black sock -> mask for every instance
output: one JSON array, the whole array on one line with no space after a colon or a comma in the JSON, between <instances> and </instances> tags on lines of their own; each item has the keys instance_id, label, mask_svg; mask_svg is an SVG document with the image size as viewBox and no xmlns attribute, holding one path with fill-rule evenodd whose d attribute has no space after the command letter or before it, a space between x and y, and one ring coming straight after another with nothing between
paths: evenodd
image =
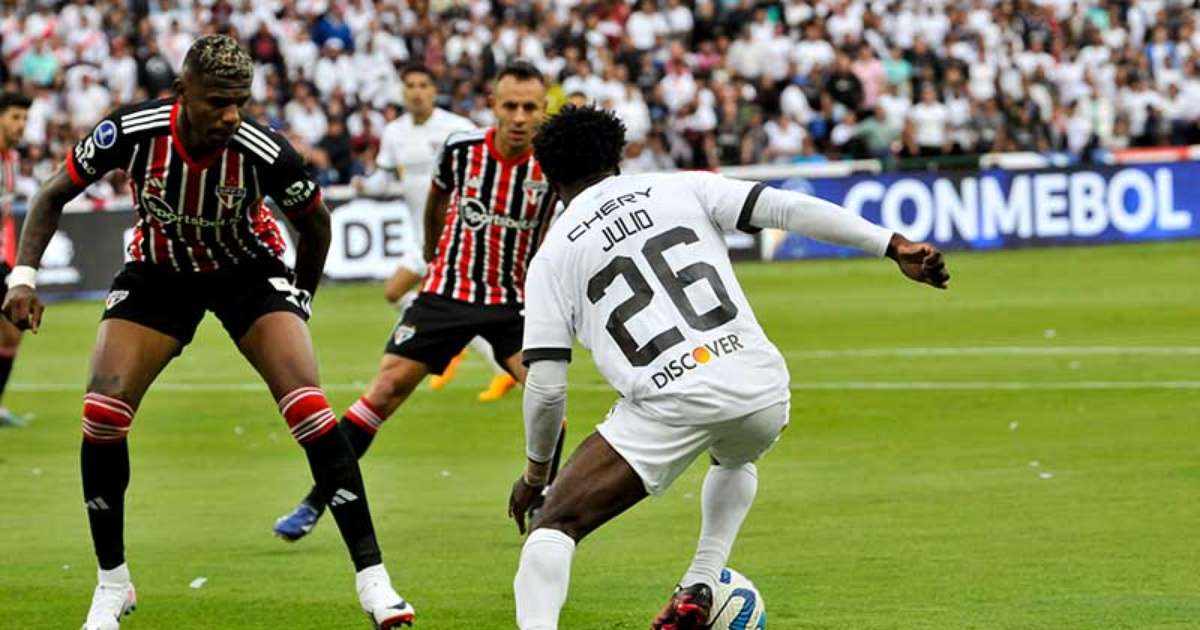
<instances>
[{"instance_id":1,"label":"black sock","mask_svg":"<svg viewBox=\"0 0 1200 630\"><path fill-rule=\"evenodd\" d=\"M123 540L124 495L130 479L130 468L127 442L123 440L115 443L97 443L84 440L81 449L81 465L84 495L95 552L101 569L111 570L125 562Z\"/></svg>"},{"instance_id":2,"label":"black sock","mask_svg":"<svg viewBox=\"0 0 1200 630\"><path fill-rule=\"evenodd\" d=\"M317 489L331 500L320 505L329 504L357 571L381 563L381 555L374 532L362 478L352 446L344 433L339 430L332 430L304 445Z\"/></svg>"},{"instance_id":3,"label":"black sock","mask_svg":"<svg viewBox=\"0 0 1200 630\"><path fill-rule=\"evenodd\" d=\"M343 417L338 426L340 431L346 436L357 458L361 459L368 449L376 435L365 430L358 425ZM322 514L332 497L321 491L318 487L314 486L303 502L315 509Z\"/></svg>"},{"instance_id":4,"label":"black sock","mask_svg":"<svg viewBox=\"0 0 1200 630\"><path fill-rule=\"evenodd\" d=\"M15 354L8 354L6 355L0 355L0 397L2 397L6 388L12 370Z\"/></svg>"}]
</instances>

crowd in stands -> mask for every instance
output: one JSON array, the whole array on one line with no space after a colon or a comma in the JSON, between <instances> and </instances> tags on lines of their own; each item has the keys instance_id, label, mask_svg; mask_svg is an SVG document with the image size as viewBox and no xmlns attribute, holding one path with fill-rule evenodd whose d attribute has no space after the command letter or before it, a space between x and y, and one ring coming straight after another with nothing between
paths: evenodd
<instances>
[{"instance_id":1,"label":"crowd in stands","mask_svg":"<svg viewBox=\"0 0 1200 630\"><path fill-rule=\"evenodd\" d=\"M59 166L71 144L111 107L168 93L189 44L199 35L220 31L242 39L258 64L249 114L286 133L309 160L321 184L337 184L371 170L383 126L402 111L401 67L417 62L433 70L441 93L440 105L484 125L492 121L486 98L496 69L516 57L533 61L549 78L552 109L570 99L615 109L630 130L626 169L707 168L733 164L782 163L868 157L886 159L1004 151L1065 151L1086 157L1097 149L1200 142L1200 36L1197 3L1160 0L779 0L218 0L2 1L0 83L33 97L24 147L26 177L38 182ZM90 192L102 198L124 188L119 179Z\"/></svg>"}]
</instances>

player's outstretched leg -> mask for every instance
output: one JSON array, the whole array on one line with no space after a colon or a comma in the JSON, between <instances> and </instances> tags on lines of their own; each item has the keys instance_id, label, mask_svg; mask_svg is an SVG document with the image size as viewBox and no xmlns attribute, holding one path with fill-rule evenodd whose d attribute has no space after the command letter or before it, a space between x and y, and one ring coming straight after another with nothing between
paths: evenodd
<instances>
[{"instance_id":1,"label":"player's outstretched leg","mask_svg":"<svg viewBox=\"0 0 1200 630\"><path fill-rule=\"evenodd\" d=\"M521 630L557 630L559 614L568 593L571 564L576 544L592 531L645 498L647 494L643 481L599 433L593 433L576 450L546 496L545 504L524 545L514 583L517 623Z\"/></svg>"},{"instance_id":2,"label":"player's outstretched leg","mask_svg":"<svg viewBox=\"0 0 1200 630\"><path fill-rule=\"evenodd\" d=\"M364 395L347 409L338 425L339 429L347 438L357 459L365 454L382 424L412 392L429 371L424 364L391 354L385 354L377 374ZM290 512L277 520L273 528L277 536L291 542L297 541L312 531L321 516L334 497L319 486L314 486L306 497Z\"/></svg>"},{"instance_id":3,"label":"player's outstretched leg","mask_svg":"<svg viewBox=\"0 0 1200 630\"><path fill-rule=\"evenodd\" d=\"M710 448L712 462L702 487L702 522L700 536L692 562L669 601L651 626L653 630L684 630L708 627L713 597L721 571L725 568L734 542L755 498L758 482L757 469L754 462L772 446L788 423L789 405L785 401L713 427L715 438Z\"/></svg>"},{"instance_id":4,"label":"player's outstretched leg","mask_svg":"<svg viewBox=\"0 0 1200 630\"><path fill-rule=\"evenodd\" d=\"M481 402L494 402L500 400L517 385L518 381L502 364L495 359L492 346L482 337L475 337L468 346L487 359L493 370L493 376L487 388L477 395L477 399Z\"/></svg>"},{"instance_id":5,"label":"player's outstretched leg","mask_svg":"<svg viewBox=\"0 0 1200 630\"><path fill-rule=\"evenodd\" d=\"M656 630L683 630L707 627L719 575L726 564L739 530L753 503L757 488L757 471L753 463L735 467L724 467L714 461L707 474L702 487L702 525L697 549L692 562L669 601L650 627Z\"/></svg>"},{"instance_id":6,"label":"player's outstretched leg","mask_svg":"<svg viewBox=\"0 0 1200 630\"><path fill-rule=\"evenodd\" d=\"M125 320L109 319L101 323L92 363L90 384L84 400L82 424L81 469L85 502L98 566L98 580L83 630L117 630L122 616L131 613L136 604L136 596L124 555L123 531L124 519L124 495L130 479L129 453L126 440L136 409L149 385L181 347L174 338Z\"/></svg>"},{"instance_id":7,"label":"player's outstretched leg","mask_svg":"<svg viewBox=\"0 0 1200 630\"><path fill-rule=\"evenodd\" d=\"M0 320L0 401L2 401L21 339L21 331L14 325L6 320ZM26 420L8 410L6 406L0 403L0 427L10 426L15 427L25 426Z\"/></svg>"},{"instance_id":8,"label":"player's outstretched leg","mask_svg":"<svg viewBox=\"0 0 1200 630\"><path fill-rule=\"evenodd\" d=\"M289 312L272 312L257 319L246 334L238 341L238 347L263 377L275 398L293 436L305 449L316 486L331 498L330 506L339 529L357 571L356 584L361 606L376 628L389 628L412 623L414 609L392 589L375 535L365 490L355 454L345 434L337 428L337 422L324 394L317 385L317 367L307 328L299 316Z\"/></svg>"}]
</instances>

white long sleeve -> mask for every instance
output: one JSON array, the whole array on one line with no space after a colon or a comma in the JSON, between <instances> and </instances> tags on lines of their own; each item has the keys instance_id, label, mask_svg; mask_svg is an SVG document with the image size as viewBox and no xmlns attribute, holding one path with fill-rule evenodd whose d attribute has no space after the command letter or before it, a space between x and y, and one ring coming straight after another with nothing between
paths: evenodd
<instances>
[{"instance_id":1,"label":"white long sleeve","mask_svg":"<svg viewBox=\"0 0 1200 630\"><path fill-rule=\"evenodd\" d=\"M523 411L525 425L527 457L533 461L543 463L552 460L565 412L566 399L568 362L556 360L540 360L530 364L524 386Z\"/></svg>"},{"instance_id":2,"label":"white long sleeve","mask_svg":"<svg viewBox=\"0 0 1200 630\"><path fill-rule=\"evenodd\" d=\"M798 232L815 239L839 245L854 247L881 257L886 253L893 231L865 220L860 216L835 204L810 195L796 192L763 187L754 206L749 223L756 228L774 228Z\"/></svg>"}]
</instances>

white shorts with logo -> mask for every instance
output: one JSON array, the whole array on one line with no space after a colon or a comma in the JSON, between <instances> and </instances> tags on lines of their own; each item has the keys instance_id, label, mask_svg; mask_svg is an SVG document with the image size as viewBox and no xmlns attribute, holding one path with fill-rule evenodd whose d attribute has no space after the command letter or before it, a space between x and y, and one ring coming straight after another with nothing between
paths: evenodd
<instances>
[{"instance_id":1,"label":"white shorts with logo","mask_svg":"<svg viewBox=\"0 0 1200 630\"><path fill-rule=\"evenodd\" d=\"M597 430L621 457L629 464L642 480L648 493L655 495L661 494L701 454L706 451L723 466L735 467L756 461L772 447L788 424L790 403L786 401L769 406L741 417L713 424L697 425L670 425L645 418L634 412L624 400L618 400Z\"/></svg>"}]
</instances>

